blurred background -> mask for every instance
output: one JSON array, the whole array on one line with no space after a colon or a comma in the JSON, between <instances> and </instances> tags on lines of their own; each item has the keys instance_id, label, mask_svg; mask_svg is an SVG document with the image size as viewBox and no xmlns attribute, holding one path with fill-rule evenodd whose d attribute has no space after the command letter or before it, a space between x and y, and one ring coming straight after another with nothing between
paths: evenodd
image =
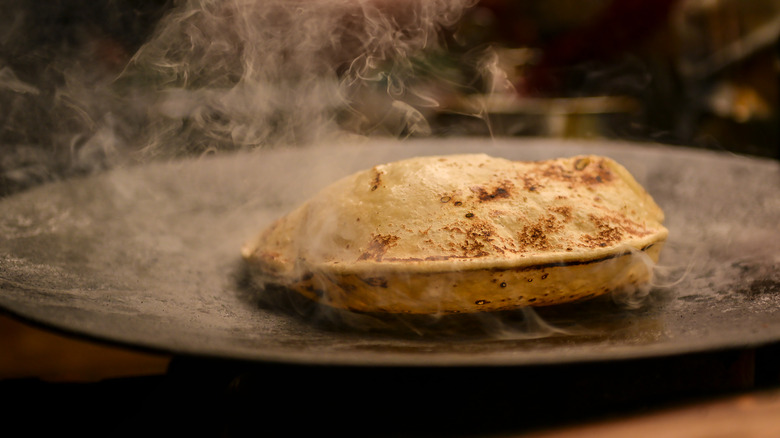
<instances>
[{"instance_id":1,"label":"blurred background","mask_svg":"<svg viewBox=\"0 0 780 438\"><path fill-rule=\"evenodd\" d=\"M778 157L778 44L780 32L780 5L777 1L693 0L602 0L583 2L565 0L512 2L487 0L480 3L468 16L464 31L475 45L496 40L498 60L516 88L517 97L488 106L488 110L502 120L500 131L504 134L612 138L680 144L768 156Z\"/></svg>"},{"instance_id":2,"label":"blurred background","mask_svg":"<svg viewBox=\"0 0 780 438\"><path fill-rule=\"evenodd\" d=\"M45 183L146 161L288 145L296 147L336 138L533 137L655 142L780 160L780 2L774 0L472 0L443 2L374 0L281 1L53 0L42 2L0 0L0 171L0 197L9 196ZM80 340L3 316L0 322L0 380L11 394L30 394L30 405L61 390L64 400L74 391L37 385L38 380L92 382L129 376L166 374L171 357ZM725 382L738 381L729 388L751 386L743 376L756 358L742 356L730 361ZM118 380L119 394L149 391L158 381ZM113 389L101 386L90 392L98 401ZM776 379L776 359L770 371Z\"/></svg>"},{"instance_id":3,"label":"blurred background","mask_svg":"<svg viewBox=\"0 0 780 438\"><path fill-rule=\"evenodd\" d=\"M9 194L46 181L102 169L134 160L316 141L335 131L363 136L423 137L428 136L517 136L611 139L660 142L775 158L780 157L778 112L778 58L780 51L780 3L774 0L513 0L430 2L408 0L394 5L383 1L267 2L176 2L169 0L61 0L37 4L15 0L1 0L4 13L0 38L0 194ZM331 20L317 28L303 10L317 4L313 14ZM306 49L307 33L328 43ZM326 86L309 85L315 76Z\"/></svg>"}]
</instances>

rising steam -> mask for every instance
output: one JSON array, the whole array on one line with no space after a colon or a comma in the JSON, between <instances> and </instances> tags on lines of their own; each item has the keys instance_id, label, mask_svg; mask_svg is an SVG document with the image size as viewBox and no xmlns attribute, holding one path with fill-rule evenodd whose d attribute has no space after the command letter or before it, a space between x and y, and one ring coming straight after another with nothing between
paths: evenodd
<instances>
[{"instance_id":1,"label":"rising steam","mask_svg":"<svg viewBox=\"0 0 780 438\"><path fill-rule=\"evenodd\" d=\"M278 144L304 144L347 133L365 134L384 130L394 134L426 131L425 118L414 104L437 105L434 97L425 95L412 87L413 62L423 53L441 47L441 30L455 25L468 2L414 0L388 3L350 0L306 1L287 0L279 1L231 0L227 1L188 1L165 17L153 39L143 46L120 79L128 80L138 88L144 84L155 91L154 102L149 112L149 137L145 142L146 151L170 150L170 142L181 141L180 148L200 150L211 148L249 148Z\"/></svg>"},{"instance_id":2,"label":"rising steam","mask_svg":"<svg viewBox=\"0 0 780 438\"><path fill-rule=\"evenodd\" d=\"M427 110L441 106L442 88L474 87L475 78L459 76L445 64L434 65L428 60L446 52L457 23L475 0L314 0L191 0L176 2L156 23L156 27L128 53L128 45L117 44L90 25L74 30L59 42L54 34L49 48L19 45L19 37L45 25L31 9L12 4L0 40L0 97L4 103L3 141L22 151L17 159L37 167L40 179L48 172L92 171L135 160L284 145L302 145L335 138L376 135L403 136L430 134ZM22 61L28 58L46 63L33 72ZM29 154L31 146L46 145L46 154ZM13 176L8 163L4 177Z\"/></svg>"},{"instance_id":3,"label":"rising steam","mask_svg":"<svg viewBox=\"0 0 780 438\"><path fill-rule=\"evenodd\" d=\"M10 151L0 163L0 195L6 186L23 186L60 175L99 170L126 163L227 151L300 145L366 136L406 137L431 135L430 114L442 108L453 91L500 92L509 82L491 50L470 52L458 60L446 59L453 33L463 15L477 0L186 0L174 3L135 50L126 52L127 46L114 45L97 32L77 32L75 48L63 42L53 60L37 71L22 61L45 57L46 53L14 48L19 34L36 25L26 10L13 6L0 28L0 99L4 120L0 140ZM503 319L475 316L472 323L506 337L544 337L565 332L549 324L528 308ZM346 312L339 323L364 327L381 320ZM439 328L440 320L405 321L413 332L423 332L430 324ZM469 64L466 75L459 62ZM300 302L292 306L301 314Z\"/></svg>"}]
</instances>

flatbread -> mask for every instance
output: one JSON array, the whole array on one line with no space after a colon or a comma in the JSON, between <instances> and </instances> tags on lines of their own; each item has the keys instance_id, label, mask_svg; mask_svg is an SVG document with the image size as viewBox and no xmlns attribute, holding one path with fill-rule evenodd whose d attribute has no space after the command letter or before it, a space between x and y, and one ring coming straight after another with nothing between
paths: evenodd
<instances>
[{"instance_id":1,"label":"flatbread","mask_svg":"<svg viewBox=\"0 0 780 438\"><path fill-rule=\"evenodd\" d=\"M552 305L588 298L647 282L668 233L663 224L663 211L625 168L608 157L580 156L533 162L512 161L483 154L464 154L413 158L377 166L345 177L329 186L247 242L240 251L259 285L280 285L326 305L353 311L422 314L445 314L505 310L519 307Z\"/></svg>"}]
</instances>

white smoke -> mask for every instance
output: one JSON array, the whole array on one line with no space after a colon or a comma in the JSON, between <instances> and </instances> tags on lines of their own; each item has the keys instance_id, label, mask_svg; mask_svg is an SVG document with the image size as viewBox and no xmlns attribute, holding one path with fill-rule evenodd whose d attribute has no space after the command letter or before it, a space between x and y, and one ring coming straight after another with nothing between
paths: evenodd
<instances>
[{"instance_id":1,"label":"white smoke","mask_svg":"<svg viewBox=\"0 0 780 438\"><path fill-rule=\"evenodd\" d=\"M336 136L427 132L425 117L417 107L436 104L434 97L414 88L414 62L426 52L442 49L441 31L455 26L462 13L473 1L439 1L409 0L398 2L355 0L302 1L298 0L191 0L182 3L162 20L155 35L137 52L119 80L120 91L128 94L142 90L146 98L137 102L147 109L142 149L152 154L191 152L210 148L245 149L281 144L307 144Z\"/></svg>"},{"instance_id":2,"label":"white smoke","mask_svg":"<svg viewBox=\"0 0 780 438\"><path fill-rule=\"evenodd\" d=\"M120 41L106 30L128 21L120 14L135 10L117 0L95 4L24 6L11 0L0 0L8 13L0 22L0 114L5 118L0 135L5 151L0 167L0 190L4 183L24 185L35 180L95 171L125 163L211 152L309 144L347 137L384 136L401 137L431 134L430 117L454 91L474 86L475 78L466 76L450 57L459 21L476 0L188 0L146 7L147 21L157 24L143 32L130 25L128 31L140 40ZM471 54L467 62L479 64L481 53Z\"/></svg>"}]
</instances>

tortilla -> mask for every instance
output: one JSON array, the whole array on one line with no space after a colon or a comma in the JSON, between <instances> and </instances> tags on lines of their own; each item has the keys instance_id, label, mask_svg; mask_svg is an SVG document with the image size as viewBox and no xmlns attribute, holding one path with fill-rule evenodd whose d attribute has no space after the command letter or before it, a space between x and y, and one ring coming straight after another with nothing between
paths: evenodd
<instances>
[{"instance_id":1,"label":"tortilla","mask_svg":"<svg viewBox=\"0 0 780 438\"><path fill-rule=\"evenodd\" d=\"M625 168L608 157L581 156L534 162L512 161L483 154L465 154L413 158L377 166L340 179L262 231L240 249L258 284L282 286L328 306L355 311L420 314L446 314L505 310L528 306L546 306L584 299L648 282L667 235L663 211Z\"/></svg>"}]
</instances>

